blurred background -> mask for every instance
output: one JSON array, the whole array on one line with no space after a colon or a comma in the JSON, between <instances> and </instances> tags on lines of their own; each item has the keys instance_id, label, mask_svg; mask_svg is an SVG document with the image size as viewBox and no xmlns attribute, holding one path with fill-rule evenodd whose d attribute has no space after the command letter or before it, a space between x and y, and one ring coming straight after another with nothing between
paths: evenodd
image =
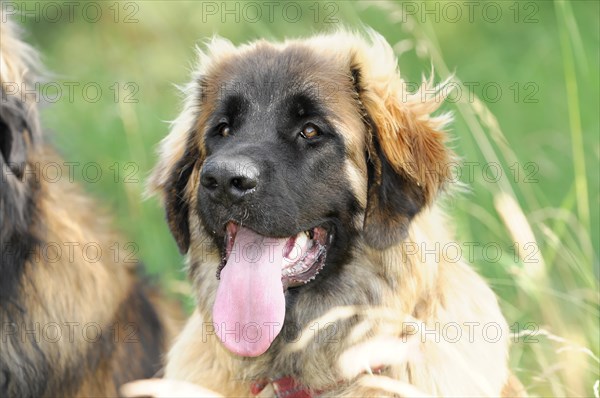
<instances>
[{"instance_id":1,"label":"blurred background","mask_svg":"<svg viewBox=\"0 0 600 398\"><path fill-rule=\"evenodd\" d=\"M194 47L216 33L240 44L257 38L280 39L340 28L370 26L385 36L397 52L401 73L409 84L416 85L433 70L438 83L454 74L454 91L442 108L456 115L451 128L452 144L464 163L454 173L469 189L446 200L446 209L452 216L463 255L488 281L498 295L513 334L510 363L532 396L598 396L599 362L599 130L599 1L589 1L389 2L274 2L126 1L65 2L3 1L2 8L26 28L26 39L39 49L51 75L39 89L45 127L51 140L68 162L80 162L73 176L106 205L131 247L165 288L189 304L191 299L181 259L156 199L142 201L145 180L156 159L155 148L180 110L181 97L175 85L187 83L195 57Z\"/></svg>"}]
</instances>

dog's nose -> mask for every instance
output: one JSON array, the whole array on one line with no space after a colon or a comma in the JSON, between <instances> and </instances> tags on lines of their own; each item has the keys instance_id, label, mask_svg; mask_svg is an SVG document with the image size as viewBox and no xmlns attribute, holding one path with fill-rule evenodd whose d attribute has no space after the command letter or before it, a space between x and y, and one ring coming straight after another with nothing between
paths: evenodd
<instances>
[{"instance_id":1,"label":"dog's nose","mask_svg":"<svg viewBox=\"0 0 600 398\"><path fill-rule=\"evenodd\" d=\"M259 169L256 163L246 157L233 157L226 159L219 159L207 160L203 167L200 178L200 182L207 190L212 198L217 200L228 199L233 201L237 201L249 193L253 192L257 186L259 181Z\"/></svg>"}]
</instances>

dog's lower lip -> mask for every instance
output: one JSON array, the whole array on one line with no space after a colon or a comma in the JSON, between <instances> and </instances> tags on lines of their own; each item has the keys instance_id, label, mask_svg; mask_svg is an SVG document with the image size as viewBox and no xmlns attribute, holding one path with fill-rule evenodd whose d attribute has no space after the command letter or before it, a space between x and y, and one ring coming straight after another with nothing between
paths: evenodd
<instances>
[{"instance_id":1,"label":"dog's lower lip","mask_svg":"<svg viewBox=\"0 0 600 398\"><path fill-rule=\"evenodd\" d=\"M333 238L333 234L323 226L317 226L301 232L293 236L289 237L284 249L284 263L282 267L282 281L285 289L303 285L315 279L324 266L328 247ZM225 266L228 260L234 246L235 238L240 226L231 220L225 227L225 235L224 242L225 252L220 266L217 272L217 279L219 279L221 271Z\"/></svg>"}]
</instances>

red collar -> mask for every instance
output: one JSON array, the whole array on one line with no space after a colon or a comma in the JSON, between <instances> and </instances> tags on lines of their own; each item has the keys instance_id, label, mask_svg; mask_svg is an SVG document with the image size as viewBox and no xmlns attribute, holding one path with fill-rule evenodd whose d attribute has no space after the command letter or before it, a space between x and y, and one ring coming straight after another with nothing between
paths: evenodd
<instances>
[{"instance_id":1,"label":"red collar","mask_svg":"<svg viewBox=\"0 0 600 398\"><path fill-rule=\"evenodd\" d=\"M269 384L271 384L277 398L312 398L324 392L325 391L314 391L303 386L290 376L286 376L275 380L267 381L256 381L251 384L251 393L256 396Z\"/></svg>"},{"instance_id":2,"label":"red collar","mask_svg":"<svg viewBox=\"0 0 600 398\"><path fill-rule=\"evenodd\" d=\"M268 384L271 384L277 398L311 398L316 397L328 391L326 390L314 390L301 385L297 380L290 376L285 376L280 378L269 381L263 380L252 382L251 387L251 394L255 396L259 395ZM379 367L371 370L371 373L376 374L380 374L384 369L384 367Z\"/></svg>"}]
</instances>

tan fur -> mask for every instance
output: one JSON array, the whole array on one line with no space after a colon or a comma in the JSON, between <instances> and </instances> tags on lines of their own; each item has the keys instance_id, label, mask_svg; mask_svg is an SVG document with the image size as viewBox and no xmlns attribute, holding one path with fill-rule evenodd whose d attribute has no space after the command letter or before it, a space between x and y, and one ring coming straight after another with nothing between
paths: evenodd
<instances>
[{"instance_id":1,"label":"tan fur","mask_svg":"<svg viewBox=\"0 0 600 398\"><path fill-rule=\"evenodd\" d=\"M15 274L14 293L0 305L2 368L2 392L8 396L118 396L118 386L126 381L149 376L148 371L160 365L160 353L165 351L177 328L178 306L168 302L156 289L146 284L138 274L139 263L127 253L124 241L113 231L105 210L68 179L69 171L52 149L42 143L38 124L36 103L21 94L22 85L32 83L31 65L38 59L35 52L19 39L14 25L10 21L0 23L1 42L0 53L3 118L11 113L13 104L26 109L23 116L31 131L16 131L26 139L25 175L20 179L2 160L1 190L5 190L0 207L2 242L2 269L10 270L13 265L7 256L13 242L4 245L16 229L23 229L38 242L25 262L22 273ZM47 166L55 172L58 166L61 177L56 182L42 172ZM12 88L16 84L19 89L15 94ZM147 363L150 357L156 363Z\"/></svg>"},{"instance_id":2,"label":"tan fur","mask_svg":"<svg viewBox=\"0 0 600 398\"><path fill-rule=\"evenodd\" d=\"M248 396L251 382L259 375L280 376L299 368L299 381L316 389L327 389L325 396L393 396L389 390L367 386L360 381L366 377L344 378L343 353L357 344L380 338L418 339L418 349L401 363L391 363L383 374L402 381L428 394L439 396L499 396L509 377L507 362L508 328L493 292L465 262L446 258L440 247L454 242L443 213L434 200L449 178L444 167L453 157L446 147L443 126L450 120L447 115L432 117L439 104L426 92L435 91L427 81L418 93L405 93L392 49L381 36L371 31L366 39L347 31L305 39L272 44L261 41L237 47L220 38L208 43L206 52L199 51L199 66L193 82L185 91L188 99L170 134L161 142L159 162L151 179L150 188L165 198L167 182L181 158L190 134L195 131L201 137L208 112L196 103L201 89L198 82L200 76L210 85L218 86L231 64L248 53L297 46L322 60L321 69L303 72L322 87L331 82L336 85L329 102L334 110L336 130L343 132L348 155L344 172L361 206L368 207L370 189L364 157L365 150L374 151L373 140L378 140L385 155L396 171L408 177L421 190L428 206L412 222L404 241L386 250L376 250L360 241L355 245L352 260L340 272L339 279L348 295L314 298L302 294L292 308L294 318L305 326L317 321L321 325L338 320L348 320L330 344L317 343L318 338L327 337L326 331L303 330L300 340L292 344L280 344L258 358L239 358L228 352L211 331L211 312L218 283L214 275L221 259L218 251L211 243L196 210L198 175L203 159L201 155L194 163L194 172L185 190L185 201L190 204L189 224L191 245L186 257L197 296L198 307L169 354L166 377L195 383L229 396ZM418 332L411 327L441 328L455 322L463 335L459 342L451 342ZM359 68L363 91L357 98L350 81L351 68ZM482 328L490 323L500 334L497 342L482 337ZM467 338L470 321L479 325L471 340ZM365 363L364 371L369 372L369 358L355 358ZM273 396L273 390L268 386L260 396ZM214 99L208 89L206 102L210 104ZM365 127L365 121L375 127L374 131ZM364 218L358 216L356 223L361 226Z\"/></svg>"}]
</instances>

